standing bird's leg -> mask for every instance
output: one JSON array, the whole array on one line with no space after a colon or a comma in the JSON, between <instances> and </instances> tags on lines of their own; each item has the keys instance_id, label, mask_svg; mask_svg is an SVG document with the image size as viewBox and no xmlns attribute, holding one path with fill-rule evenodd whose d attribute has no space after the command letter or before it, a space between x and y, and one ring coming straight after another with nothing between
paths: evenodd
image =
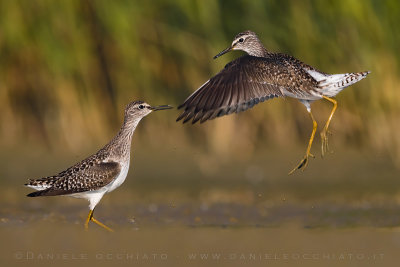
<instances>
[{"instance_id":1,"label":"standing bird's leg","mask_svg":"<svg viewBox=\"0 0 400 267\"><path fill-rule=\"evenodd\" d=\"M328 134L330 134L330 132L328 130L329 125L334 113L335 113L337 106L337 101L334 99L324 96L322 97L332 103L333 103L333 107L331 111L330 115L322 131L321 132L322 153L322 155L323 157L328 150L329 150L328 141Z\"/></svg>"},{"instance_id":2,"label":"standing bird's leg","mask_svg":"<svg viewBox=\"0 0 400 267\"><path fill-rule=\"evenodd\" d=\"M85 230L88 230L88 225L90 220L92 219L93 215L93 210L90 210L84 226L85 226Z\"/></svg>"},{"instance_id":3,"label":"standing bird's leg","mask_svg":"<svg viewBox=\"0 0 400 267\"><path fill-rule=\"evenodd\" d=\"M313 116L311 112L311 108L310 107L306 105L307 109L307 110L309 113L313 123L313 128L309 141L305 156L304 157L300 162L293 170L289 172L289 175L293 173L297 170L299 169L303 169L307 166L308 162L308 159L311 155L311 157L315 157L310 152L313 141L317 128L317 123Z\"/></svg>"},{"instance_id":4,"label":"standing bird's leg","mask_svg":"<svg viewBox=\"0 0 400 267\"><path fill-rule=\"evenodd\" d=\"M89 221L92 221L105 229L111 232L115 232L113 230L99 221L94 218L93 215L94 210L90 210L90 211L86 220L85 224L85 228L86 230L88 229L88 225Z\"/></svg>"},{"instance_id":5,"label":"standing bird's leg","mask_svg":"<svg viewBox=\"0 0 400 267\"><path fill-rule=\"evenodd\" d=\"M114 232L114 230L113 230L99 221L92 217L92 218L91 220L95 223L102 227L110 232Z\"/></svg>"}]
</instances>

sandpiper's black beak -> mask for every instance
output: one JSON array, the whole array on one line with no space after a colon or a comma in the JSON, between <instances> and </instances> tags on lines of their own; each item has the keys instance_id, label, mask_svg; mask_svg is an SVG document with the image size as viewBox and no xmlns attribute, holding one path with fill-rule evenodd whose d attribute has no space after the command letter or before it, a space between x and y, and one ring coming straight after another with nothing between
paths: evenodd
<instances>
[{"instance_id":1,"label":"sandpiper's black beak","mask_svg":"<svg viewBox=\"0 0 400 267\"><path fill-rule=\"evenodd\" d=\"M167 105L161 105L159 106L149 107L150 110L156 111L168 109L172 109L174 107Z\"/></svg>"},{"instance_id":2,"label":"sandpiper's black beak","mask_svg":"<svg viewBox=\"0 0 400 267\"><path fill-rule=\"evenodd\" d=\"M232 50L234 48L231 46L227 48L219 53L215 56L212 58L215 59L219 57Z\"/></svg>"}]
</instances>

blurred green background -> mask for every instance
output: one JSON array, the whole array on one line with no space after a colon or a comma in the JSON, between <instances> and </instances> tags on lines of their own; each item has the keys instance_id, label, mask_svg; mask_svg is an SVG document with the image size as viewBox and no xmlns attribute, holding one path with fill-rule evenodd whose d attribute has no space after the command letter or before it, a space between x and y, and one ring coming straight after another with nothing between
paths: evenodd
<instances>
[{"instance_id":1,"label":"blurred green background","mask_svg":"<svg viewBox=\"0 0 400 267\"><path fill-rule=\"evenodd\" d=\"M57 236L78 251L90 248L96 252L102 243L110 250L132 246L126 237L135 233L149 251L153 247L182 249L171 254L178 259L185 249L208 249L207 240L215 240L214 250L225 248L239 249L242 242L250 247L299 252L311 247L320 253L347 251L357 248L367 254L384 252L388 261L393 263L400 245L397 227L400 220L399 168L400 164L400 56L399 1L357 0L316 1L306 0L257 1L165 0L150 1L52 0L0 0L0 184L3 191L0 195L0 230L7 241L3 243L1 259L10 264L18 263L13 255L14 251L65 251L64 243L46 243L60 227L65 230ZM267 49L289 54L325 72L340 73L370 70L368 77L337 95L339 107L332 121L330 143L334 153L320 159L320 141L317 135L312 151L316 156L305 171L287 177L288 172L302 158L312 126L304 106L295 99L274 99L237 115L226 116L200 125L184 125L174 122L179 113L176 109L152 114L142 121L134 135L132 167L124 185L101 201L96 212L98 219L121 231L111 241L93 224L88 238L98 244L82 243L72 238L82 231L82 224L87 213L85 201L67 198L28 199L24 196L30 191L21 185L29 178L37 178L54 174L96 151L114 136L122 123L124 106L133 100L143 100L153 105L168 104L178 106L190 94L241 52L233 52L215 60L211 58L230 44L234 36L244 30L251 30L257 33ZM332 106L326 100L313 103L313 112L320 126L325 122ZM336 261L316 262L318 266L336 265ZM155 230L160 237L153 238L152 231L160 227L166 231ZM383 236L377 229L388 228ZM373 240L381 240L379 250ZM287 223L294 224L295 231Z\"/></svg>"},{"instance_id":2,"label":"blurred green background","mask_svg":"<svg viewBox=\"0 0 400 267\"><path fill-rule=\"evenodd\" d=\"M181 104L186 97L241 52L234 52L214 61L212 57L230 44L237 32L249 29L255 31L268 49L290 54L328 73L340 73L369 70L373 72L366 79L338 95L339 107L332 124L335 140L341 145L388 153L396 163L400 164L400 123L399 56L400 31L398 25L400 10L398 1L164 1L41 1L1 1L0 12L0 145L10 147L35 144L48 147L53 150L62 145L66 151L98 146L115 133L121 123L124 106L131 100L141 99L153 104ZM275 99L239 116L229 116L197 127L181 126L173 121L179 112L171 111L167 118L152 116L138 133L144 141L160 144L170 143L177 139L185 146L205 147L213 152L247 158L263 142L288 147L303 143L310 134L311 124L303 106L294 100ZM331 107L331 103L315 103L314 112L320 124L324 123ZM161 131L169 132L162 140L156 136ZM232 141L240 153L232 153Z\"/></svg>"}]
</instances>

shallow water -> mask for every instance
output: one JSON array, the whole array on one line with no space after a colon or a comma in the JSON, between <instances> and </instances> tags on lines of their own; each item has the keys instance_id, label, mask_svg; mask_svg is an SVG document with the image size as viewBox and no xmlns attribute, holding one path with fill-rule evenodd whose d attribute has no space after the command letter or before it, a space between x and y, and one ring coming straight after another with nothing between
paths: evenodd
<instances>
[{"instance_id":1,"label":"shallow water","mask_svg":"<svg viewBox=\"0 0 400 267\"><path fill-rule=\"evenodd\" d=\"M86 232L78 225L59 223L55 227L54 222L31 223L28 227L2 229L2 237L9 241L1 246L4 266L27 265L73 264L81 267L88 264L105 265L115 264L130 265L143 264L147 265L186 266L228 266L244 264L250 266L272 265L337 266L394 266L399 259L398 252L400 245L400 233L395 229L358 228L354 229L306 229L293 225L282 225L278 227L190 227L186 226L176 227L148 227L137 228L126 225L114 233L109 233L95 227Z\"/></svg>"},{"instance_id":2,"label":"shallow water","mask_svg":"<svg viewBox=\"0 0 400 267\"><path fill-rule=\"evenodd\" d=\"M322 160L318 158L311 161L308 170L289 177L287 172L297 160L296 154L283 154L264 151L245 161L227 160L216 165L196 154L188 154L174 148L174 157L152 153L136 154L127 180L122 187L104 197L96 209L95 217L114 229L115 233L109 233L91 222L88 233L83 230L83 223L88 213L86 200L63 197L29 198L24 196L31 191L21 185L26 181L25 177L38 177L52 174L80 158L67 158L38 151L30 153L20 153L2 158L1 183L4 192L0 197L0 234L2 238L0 250L2 266L27 265L73 264L79 266L90 264L103 265L118 264L122 265L217 266L245 265L250 266L272 265L337 266L394 266L399 260L400 239L399 170L382 156L359 152L340 150ZM18 158L26 163L22 168L15 167ZM196 164L199 159L206 163Z\"/></svg>"}]
</instances>

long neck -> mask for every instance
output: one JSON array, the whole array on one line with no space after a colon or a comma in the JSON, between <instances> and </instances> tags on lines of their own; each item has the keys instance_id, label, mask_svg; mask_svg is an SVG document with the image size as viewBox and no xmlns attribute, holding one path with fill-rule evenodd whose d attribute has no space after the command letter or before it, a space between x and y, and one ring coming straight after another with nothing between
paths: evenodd
<instances>
[{"instance_id":1,"label":"long neck","mask_svg":"<svg viewBox=\"0 0 400 267\"><path fill-rule=\"evenodd\" d=\"M266 57L269 53L258 38L254 38L249 43L247 48L246 51L249 55L259 57Z\"/></svg>"},{"instance_id":2,"label":"long neck","mask_svg":"<svg viewBox=\"0 0 400 267\"><path fill-rule=\"evenodd\" d=\"M137 126L141 119L142 118L130 119L125 118L124 123L117 135L116 135L104 149L109 149L110 153L110 156L114 156L119 158L122 157L128 157L130 153L131 143L133 134Z\"/></svg>"},{"instance_id":3,"label":"long neck","mask_svg":"<svg viewBox=\"0 0 400 267\"><path fill-rule=\"evenodd\" d=\"M268 54L268 52L262 44L257 44L249 51L247 51L248 54L252 56L261 57L266 57Z\"/></svg>"}]
</instances>

